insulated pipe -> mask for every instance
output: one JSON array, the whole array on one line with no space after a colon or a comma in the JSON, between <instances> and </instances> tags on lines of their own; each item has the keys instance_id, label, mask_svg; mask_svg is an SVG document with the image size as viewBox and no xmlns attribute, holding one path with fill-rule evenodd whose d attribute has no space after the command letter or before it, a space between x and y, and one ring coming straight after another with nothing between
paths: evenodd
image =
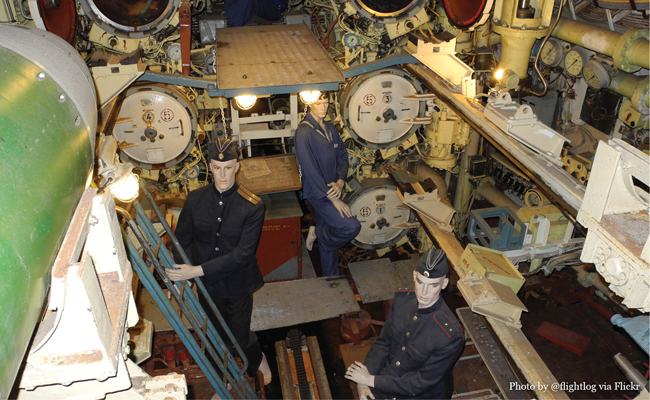
<instances>
[{"instance_id":1,"label":"insulated pipe","mask_svg":"<svg viewBox=\"0 0 650 400\"><path fill-rule=\"evenodd\" d=\"M447 185L444 179L433 169L420 160L417 164L416 174L424 180L429 178L433 181L436 186L438 190L438 195L443 199L447 199L448 190Z\"/></svg>"},{"instance_id":2,"label":"insulated pipe","mask_svg":"<svg viewBox=\"0 0 650 400\"><path fill-rule=\"evenodd\" d=\"M469 179L469 175L467 170L469 162L469 157L478 154L479 142L480 137L476 130L470 130L469 143L466 147L460 162L460 171L458 177L457 186L454 198L453 207L458 213L459 218L458 225L458 229L464 231L467 220L469 216L470 201L472 192L472 185Z\"/></svg>"},{"instance_id":3,"label":"insulated pipe","mask_svg":"<svg viewBox=\"0 0 650 400\"><path fill-rule=\"evenodd\" d=\"M511 209L515 213L522 207L509 198L501 191L494 186L494 180L488 177L481 180L481 181L475 193L492 204L498 207L505 206Z\"/></svg>"},{"instance_id":4,"label":"insulated pipe","mask_svg":"<svg viewBox=\"0 0 650 400\"><path fill-rule=\"evenodd\" d=\"M645 114L648 112L643 112L642 108L640 104L635 104L635 96L638 98L643 92L644 90L647 91L647 82L643 82L648 77L642 77L620 71L617 74L611 78L611 82L608 89L613 91L632 100L634 109ZM646 110L650 105L650 96L646 95L644 98L644 103Z\"/></svg>"},{"instance_id":5,"label":"insulated pipe","mask_svg":"<svg viewBox=\"0 0 650 400\"><path fill-rule=\"evenodd\" d=\"M616 45L622 34L603 28L562 17L557 26L552 32L552 36L565 41L582 46L594 51L611 56L614 54Z\"/></svg>"},{"instance_id":6,"label":"insulated pipe","mask_svg":"<svg viewBox=\"0 0 650 400\"><path fill-rule=\"evenodd\" d=\"M566 18L561 18L557 26L552 32L552 36L565 41L582 46L593 51L613 57L617 64L622 58L626 60L625 64L633 64L646 69L650 67L650 63L649 50L650 44L642 29L634 29L629 31L623 35L613 31Z\"/></svg>"}]
</instances>

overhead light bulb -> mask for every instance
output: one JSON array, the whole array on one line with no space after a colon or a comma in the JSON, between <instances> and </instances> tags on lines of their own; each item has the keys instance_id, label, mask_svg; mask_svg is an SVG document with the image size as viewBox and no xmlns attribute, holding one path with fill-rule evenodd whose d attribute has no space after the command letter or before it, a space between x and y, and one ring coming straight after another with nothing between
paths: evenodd
<instances>
[{"instance_id":1,"label":"overhead light bulb","mask_svg":"<svg viewBox=\"0 0 650 400\"><path fill-rule=\"evenodd\" d=\"M501 80L505 71L503 70L505 69L498 69L495 73L495 75L494 75L497 80Z\"/></svg>"},{"instance_id":2,"label":"overhead light bulb","mask_svg":"<svg viewBox=\"0 0 650 400\"><path fill-rule=\"evenodd\" d=\"M235 99L236 102L238 107L243 110L247 110L253 107L256 102L257 97L254 95L242 95L240 96L236 96Z\"/></svg>"},{"instance_id":3,"label":"overhead light bulb","mask_svg":"<svg viewBox=\"0 0 650 400\"><path fill-rule=\"evenodd\" d=\"M129 173L122 178L117 181L109 186L110 191L114 197L123 202L127 203L131 202L137 198L139 194L139 177L133 173Z\"/></svg>"},{"instance_id":4,"label":"overhead light bulb","mask_svg":"<svg viewBox=\"0 0 650 400\"><path fill-rule=\"evenodd\" d=\"M321 94L321 92L317 90L313 90L315 91L303 91L299 93L301 99L306 105L310 105L316 103L318 100Z\"/></svg>"}]
</instances>

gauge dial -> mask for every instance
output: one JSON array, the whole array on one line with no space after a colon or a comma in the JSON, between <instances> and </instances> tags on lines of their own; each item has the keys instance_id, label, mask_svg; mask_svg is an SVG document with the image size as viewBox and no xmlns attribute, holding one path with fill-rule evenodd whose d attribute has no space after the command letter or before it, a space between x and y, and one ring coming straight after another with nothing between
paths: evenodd
<instances>
[{"instance_id":1,"label":"gauge dial","mask_svg":"<svg viewBox=\"0 0 650 400\"><path fill-rule=\"evenodd\" d=\"M575 47L567 53L564 60L564 64L565 70L569 75L577 77L580 76L584 65L585 65L589 57L587 52L584 48Z\"/></svg>"},{"instance_id":2,"label":"gauge dial","mask_svg":"<svg viewBox=\"0 0 650 400\"><path fill-rule=\"evenodd\" d=\"M181 53L181 45L177 43L172 43L169 47L167 51L169 57L172 61L176 61L180 60L182 56Z\"/></svg>"},{"instance_id":3,"label":"gauge dial","mask_svg":"<svg viewBox=\"0 0 650 400\"><path fill-rule=\"evenodd\" d=\"M594 58L588 61L585 65L583 69L583 75L585 79L587 84L595 89L602 89L608 87L611 82L610 71L607 65Z\"/></svg>"},{"instance_id":4,"label":"gauge dial","mask_svg":"<svg viewBox=\"0 0 650 400\"><path fill-rule=\"evenodd\" d=\"M555 67L561 64L564 56L564 47L560 41L550 38L544 45L541 50L540 58L543 64L550 66Z\"/></svg>"},{"instance_id":5,"label":"gauge dial","mask_svg":"<svg viewBox=\"0 0 650 400\"><path fill-rule=\"evenodd\" d=\"M359 37L353 33L349 33L344 36L344 44L347 48L352 49L354 49L358 47L360 43Z\"/></svg>"}]
</instances>

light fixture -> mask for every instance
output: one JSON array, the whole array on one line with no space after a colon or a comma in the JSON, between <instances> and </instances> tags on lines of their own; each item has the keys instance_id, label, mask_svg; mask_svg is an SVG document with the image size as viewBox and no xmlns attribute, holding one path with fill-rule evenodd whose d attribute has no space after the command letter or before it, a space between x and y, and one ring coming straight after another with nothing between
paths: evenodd
<instances>
[{"instance_id":1,"label":"light fixture","mask_svg":"<svg viewBox=\"0 0 650 400\"><path fill-rule=\"evenodd\" d=\"M237 106L242 110L247 110L253 107L256 102L257 97L254 95L243 95L239 96L236 96L235 99Z\"/></svg>"},{"instance_id":2,"label":"light fixture","mask_svg":"<svg viewBox=\"0 0 650 400\"><path fill-rule=\"evenodd\" d=\"M510 69L505 69L501 68L495 72L494 76L500 86L506 89L511 90L518 88L520 80L518 75Z\"/></svg>"},{"instance_id":3,"label":"light fixture","mask_svg":"<svg viewBox=\"0 0 650 400\"><path fill-rule=\"evenodd\" d=\"M301 99L306 105L310 105L316 103L318 100L321 94L321 92L317 90L313 90L315 91L301 91L299 94Z\"/></svg>"},{"instance_id":4,"label":"light fixture","mask_svg":"<svg viewBox=\"0 0 650 400\"><path fill-rule=\"evenodd\" d=\"M110 192L115 198L123 202L127 203L131 202L137 198L139 193L139 176L131 172L130 172L119 179L115 182L109 185Z\"/></svg>"}]
</instances>

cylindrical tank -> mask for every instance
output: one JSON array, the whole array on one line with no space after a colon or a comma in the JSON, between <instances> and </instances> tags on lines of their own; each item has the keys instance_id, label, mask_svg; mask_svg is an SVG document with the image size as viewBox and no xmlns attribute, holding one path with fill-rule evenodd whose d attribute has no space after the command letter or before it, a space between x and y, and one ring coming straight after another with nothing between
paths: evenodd
<instances>
[{"instance_id":1,"label":"cylindrical tank","mask_svg":"<svg viewBox=\"0 0 650 400\"><path fill-rule=\"evenodd\" d=\"M33 28L0 25L0 198L0 361L0 399L7 398L41 312L50 282L50 270L77 204L92 175L97 117L94 84L85 63L74 49L62 39L48 32Z\"/></svg>"}]
</instances>

